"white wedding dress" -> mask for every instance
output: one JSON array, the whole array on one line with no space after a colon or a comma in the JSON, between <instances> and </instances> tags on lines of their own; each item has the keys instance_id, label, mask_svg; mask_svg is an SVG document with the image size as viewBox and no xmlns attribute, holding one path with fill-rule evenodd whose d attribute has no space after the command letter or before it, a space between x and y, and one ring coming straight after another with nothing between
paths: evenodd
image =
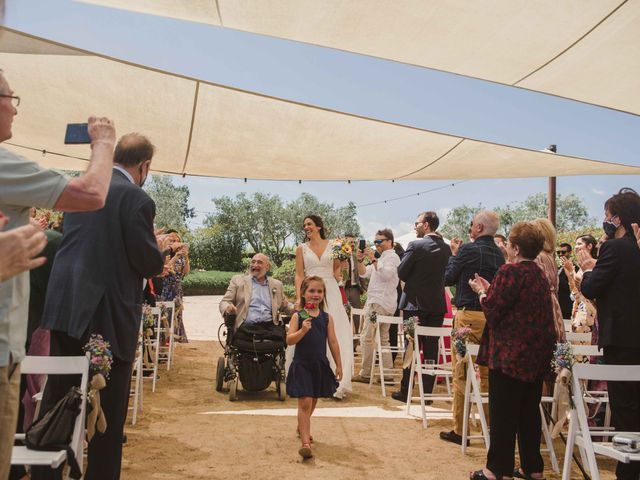
<instances>
[{"instance_id":1,"label":"white wedding dress","mask_svg":"<svg viewBox=\"0 0 640 480\"><path fill-rule=\"evenodd\" d=\"M328 313L333 317L335 332L339 345L342 364L343 378L338 387L338 395L353 391L351 382L353 358L353 339L351 325L342 302L342 297L333 272L333 259L331 253L331 246L330 241L319 259L306 243L302 244L302 248L305 276L317 276L323 278L326 288L325 297ZM292 360L295 346L290 346L287 350L287 369ZM335 369L335 364L329 349L327 347L327 355L333 369Z\"/></svg>"}]
</instances>

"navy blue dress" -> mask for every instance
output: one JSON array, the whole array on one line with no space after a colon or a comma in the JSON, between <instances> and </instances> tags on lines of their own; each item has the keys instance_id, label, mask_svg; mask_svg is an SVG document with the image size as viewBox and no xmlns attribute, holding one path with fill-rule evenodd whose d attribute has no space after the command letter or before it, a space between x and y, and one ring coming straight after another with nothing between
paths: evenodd
<instances>
[{"instance_id":1,"label":"navy blue dress","mask_svg":"<svg viewBox=\"0 0 640 480\"><path fill-rule=\"evenodd\" d=\"M286 386L288 396L293 397L332 397L338 385L326 354L327 347L328 313L321 311L317 317L311 317L312 327L296 345L294 357L289 369Z\"/></svg>"}]
</instances>

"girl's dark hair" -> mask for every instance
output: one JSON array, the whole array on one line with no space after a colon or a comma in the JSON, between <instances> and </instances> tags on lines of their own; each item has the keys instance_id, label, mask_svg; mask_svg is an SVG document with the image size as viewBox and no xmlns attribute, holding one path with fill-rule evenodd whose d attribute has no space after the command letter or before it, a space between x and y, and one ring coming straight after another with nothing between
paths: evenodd
<instances>
[{"instance_id":1,"label":"girl's dark hair","mask_svg":"<svg viewBox=\"0 0 640 480\"><path fill-rule=\"evenodd\" d=\"M598 250L598 243L596 239L590 234L585 234L577 237L576 240L581 240L585 243L592 245L591 254L592 258L597 258Z\"/></svg>"},{"instance_id":2,"label":"girl's dark hair","mask_svg":"<svg viewBox=\"0 0 640 480\"><path fill-rule=\"evenodd\" d=\"M305 297L305 293L310 283L314 281L319 282L322 284L325 294L321 303L319 307L322 311L326 311L326 285L324 281L321 277L317 276L307 276L303 281L300 288L300 295L302 302L302 309L307 302Z\"/></svg>"},{"instance_id":3,"label":"girl's dark hair","mask_svg":"<svg viewBox=\"0 0 640 480\"><path fill-rule=\"evenodd\" d=\"M394 242L394 247L393 247L395 252L398 256L401 260L403 256L405 252L405 251L403 247L400 243L396 242Z\"/></svg>"},{"instance_id":4,"label":"girl's dark hair","mask_svg":"<svg viewBox=\"0 0 640 480\"><path fill-rule=\"evenodd\" d=\"M304 220L308 219L312 220L315 225L320 228L319 232L320 236L322 239L326 239L326 235L322 218L317 215L311 214L306 216L303 220L304 224Z\"/></svg>"}]
</instances>

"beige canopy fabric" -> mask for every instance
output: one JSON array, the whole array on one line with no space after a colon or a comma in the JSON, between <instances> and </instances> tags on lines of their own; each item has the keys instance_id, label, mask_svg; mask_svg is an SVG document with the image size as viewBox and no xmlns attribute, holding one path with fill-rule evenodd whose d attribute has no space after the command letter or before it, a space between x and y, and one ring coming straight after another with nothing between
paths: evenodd
<instances>
[{"instance_id":1,"label":"beige canopy fabric","mask_svg":"<svg viewBox=\"0 0 640 480\"><path fill-rule=\"evenodd\" d=\"M118 134L135 131L148 135L158 149L152 168L167 173L240 178L296 180L347 180L485 178L612 174L640 174L640 167L613 164L488 143L352 115L239 90L123 62L7 29L2 37L0 51L8 46L11 53L0 53L0 63L12 88L22 99L13 127L13 138L2 145L48 166L69 169L85 169L89 146L63 145L66 124L85 121L92 113L114 118Z\"/></svg>"},{"instance_id":2,"label":"beige canopy fabric","mask_svg":"<svg viewBox=\"0 0 640 480\"><path fill-rule=\"evenodd\" d=\"M477 2L465 0L406 0L395 2L380 0L322 0L127 0L81 0L89 3L204 23L354 52L539 91L640 115L640 57L637 53L640 43L640 3L636 0L493 0Z\"/></svg>"}]
</instances>

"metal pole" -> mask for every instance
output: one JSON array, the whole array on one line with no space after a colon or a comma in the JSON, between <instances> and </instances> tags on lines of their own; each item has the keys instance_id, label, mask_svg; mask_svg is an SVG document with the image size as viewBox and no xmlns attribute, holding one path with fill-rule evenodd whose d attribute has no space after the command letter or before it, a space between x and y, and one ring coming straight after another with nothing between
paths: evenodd
<instances>
[{"instance_id":1,"label":"metal pole","mask_svg":"<svg viewBox=\"0 0 640 480\"><path fill-rule=\"evenodd\" d=\"M551 223L556 227L556 177L548 177L548 218ZM556 145L551 145L545 150L551 152L556 153L557 147Z\"/></svg>"}]
</instances>

